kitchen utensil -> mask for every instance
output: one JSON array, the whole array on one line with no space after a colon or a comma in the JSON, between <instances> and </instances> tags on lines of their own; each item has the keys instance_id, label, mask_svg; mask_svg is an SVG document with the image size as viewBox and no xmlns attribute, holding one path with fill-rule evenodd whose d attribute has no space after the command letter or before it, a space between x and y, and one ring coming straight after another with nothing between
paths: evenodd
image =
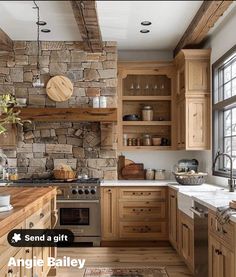
<instances>
[{"instance_id":1,"label":"kitchen utensil","mask_svg":"<svg viewBox=\"0 0 236 277\"><path fill-rule=\"evenodd\" d=\"M143 145L146 146L151 146L152 144L152 140L150 135L149 134L145 134L144 133L143 138L142 142L143 140Z\"/></svg>"},{"instance_id":2,"label":"kitchen utensil","mask_svg":"<svg viewBox=\"0 0 236 277\"><path fill-rule=\"evenodd\" d=\"M49 80L47 84L46 89L47 94L51 100L58 102L62 102L67 100L72 96L73 92L73 85L71 81L67 77L63 76L55 76Z\"/></svg>"},{"instance_id":3,"label":"kitchen utensil","mask_svg":"<svg viewBox=\"0 0 236 277\"><path fill-rule=\"evenodd\" d=\"M169 140L166 138L162 138L161 141L161 145L164 146L168 146L169 144Z\"/></svg>"},{"instance_id":4,"label":"kitchen utensil","mask_svg":"<svg viewBox=\"0 0 236 277\"><path fill-rule=\"evenodd\" d=\"M152 140L152 144L155 146L160 146L161 144L162 139L159 137L153 137Z\"/></svg>"},{"instance_id":5,"label":"kitchen utensil","mask_svg":"<svg viewBox=\"0 0 236 277\"><path fill-rule=\"evenodd\" d=\"M184 172L180 172L178 173L174 173L175 178L178 183L182 185L203 185L201 184L205 183L207 175L209 174L205 173L192 173L191 175L191 172L186 173Z\"/></svg>"},{"instance_id":6,"label":"kitchen utensil","mask_svg":"<svg viewBox=\"0 0 236 277\"><path fill-rule=\"evenodd\" d=\"M139 115L135 114L130 114L128 115L124 115L123 117L123 121L136 121L140 120L140 119Z\"/></svg>"},{"instance_id":7,"label":"kitchen utensil","mask_svg":"<svg viewBox=\"0 0 236 277\"><path fill-rule=\"evenodd\" d=\"M9 206L10 204L10 195L0 195L0 206Z\"/></svg>"}]
</instances>

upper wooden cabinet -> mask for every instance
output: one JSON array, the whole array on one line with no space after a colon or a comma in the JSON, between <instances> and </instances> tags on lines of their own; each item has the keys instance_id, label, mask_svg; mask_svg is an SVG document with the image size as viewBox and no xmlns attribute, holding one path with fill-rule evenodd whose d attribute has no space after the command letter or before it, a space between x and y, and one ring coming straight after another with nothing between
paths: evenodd
<instances>
[{"instance_id":1,"label":"upper wooden cabinet","mask_svg":"<svg viewBox=\"0 0 236 277\"><path fill-rule=\"evenodd\" d=\"M174 142L175 144L174 125L175 117L173 113L176 84L176 71L173 62L120 62L118 65L118 91L119 95L118 110L118 144L119 150L170 150L175 148ZM147 134L153 137L157 137L162 138L162 142L157 145L152 144L150 145L145 145L143 138ZM142 117L142 110L143 106L151 106L153 110L153 119L149 121ZM127 121L123 120L123 116L132 114L137 114L140 118L136 121ZM126 145L123 138L132 140L132 145ZM137 140L139 141L138 145L134 142Z\"/></svg>"},{"instance_id":2,"label":"upper wooden cabinet","mask_svg":"<svg viewBox=\"0 0 236 277\"><path fill-rule=\"evenodd\" d=\"M196 150L206 150L211 148L211 126L210 121L211 117L210 90L210 55L211 51L208 49L197 49L199 50L191 49L192 50L187 49L179 51L180 52L175 59L177 74L176 109L177 123L177 149Z\"/></svg>"}]
</instances>

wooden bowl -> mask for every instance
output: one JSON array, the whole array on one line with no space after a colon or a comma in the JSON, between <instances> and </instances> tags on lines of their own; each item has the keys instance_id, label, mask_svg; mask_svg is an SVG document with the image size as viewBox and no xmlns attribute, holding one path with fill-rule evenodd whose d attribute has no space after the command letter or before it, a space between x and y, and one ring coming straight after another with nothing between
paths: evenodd
<instances>
[{"instance_id":1,"label":"wooden bowl","mask_svg":"<svg viewBox=\"0 0 236 277\"><path fill-rule=\"evenodd\" d=\"M153 136L152 141L153 146L160 146L161 144L161 138L159 137L154 137Z\"/></svg>"}]
</instances>

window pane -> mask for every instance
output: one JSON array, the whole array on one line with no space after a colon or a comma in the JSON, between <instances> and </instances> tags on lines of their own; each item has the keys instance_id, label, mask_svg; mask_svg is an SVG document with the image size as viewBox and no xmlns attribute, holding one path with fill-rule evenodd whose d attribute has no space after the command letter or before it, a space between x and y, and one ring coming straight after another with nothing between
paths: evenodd
<instances>
[{"instance_id":1,"label":"window pane","mask_svg":"<svg viewBox=\"0 0 236 277\"><path fill-rule=\"evenodd\" d=\"M233 78L232 85L232 96L236 95L236 77L234 80Z\"/></svg>"},{"instance_id":2,"label":"window pane","mask_svg":"<svg viewBox=\"0 0 236 277\"><path fill-rule=\"evenodd\" d=\"M232 65L232 78L236 77L236 61L234 61L234 63Z\"/></svg>"},{"instance_id":3,"label":"window pane","mask_svg":"<svg viewBox=\"0 0 236 277\"><path fill-rule=\"evenodd\" d=\"M224 83L228 82L231 78L231 65L227 67L224 69Z\"/></svg>"},{"instance_id":4,"label":"window pane","mask_svg":"<svg viewBox=\"0 0 236 277\"><path fill-rule=\"evenodd\" d=\"M224 136L231 136L231 110L228 110L224 112Z\"/></svg>"},{"instance_id":5,"label":"window pane","mask_svg":"<svg viewBox=\"0 0 236 277\"><path fill-rule=\"evenodd\" d=\"M232 140L232 156L236 156L236 137L233 137Z\"/></svg>"},{"instance_id":6,"label":"window pane","mask_svg":"<svg viewBox=\"0 0 236 277\"><path fill-rule=\"evenodd\" d=\"M233 162L233 169L236 169L236 159L234 157Z\"/></svg>"},{"instance_id":7,"label":"window pane","mask_svg":"<svg viewBox=\"0 0 236 277\"><path fill-rule=\"evenodd\" d=\"M231 155L231 138L224 138L224 152L230 155Z\"/></svg>"},{"instance_id":8,"label":"window pane","mask_svg":"<svg viewBox=\"0 0 236 277\"><path fill-rule=\"evenodd\" d=\"M224 85L224 99L230 98L231 96L231 82L228 82L228 83Z\"/></svg>"},{"instance_id":9,"label":"window pane","mask_svg":"<svg viewBox=\"0 0 236 277\"><path fill-rule=\"evenodd\" d=\"M235 108L233 109L232 110L232 135L236 135L236 108Z\"/></svg>"}]
</instances>

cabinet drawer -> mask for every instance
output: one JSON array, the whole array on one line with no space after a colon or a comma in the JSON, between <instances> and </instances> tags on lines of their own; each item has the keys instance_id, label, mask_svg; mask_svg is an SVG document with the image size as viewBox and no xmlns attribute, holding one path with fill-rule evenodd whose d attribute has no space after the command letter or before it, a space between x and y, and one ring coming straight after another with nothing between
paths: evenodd
<instances>
[{"instance_id":1,"label":"cabinet drawer","mask_svg":"<svg viewBox=\"0 0 236 277\"><path fill-rule=\"evenodd\" d=\"M208 221L209 225L209 230L216 235L222 240L226 243L227 243L230 248L232 248L234 244L234 228L232 223L228 223L223 225L220 225L217 220L215 214L211 213L209 213Z\"/></svg>"},{"instance_id":2,"label":"cabinet drawer","mask_svg":"<svg viewBox=\"0 0 236 277\"><path fill-rule=\"evenodd\" d=\"M19 248L15 247L13 247L9 244L7 239L8 233L5 234L5 235L0 238L0 269L6 264L8 263L10 257L13 257L18 250L19 252ZM14 227L14 229L24 229L25 227L25 222L23 222Z\"/></svg>"},{"instance_id":3,"label":"cabinet drawer","mask_svg":"<svg viewBox=\"0 0 236 277\"><path fill-rule=\"evenodd\" d=\"M150 222L121 222L120 225L120 237L121 239L144 240L152 240L163 239L163 240L167 239L167 223L165 222L152 223Z\"/></svg>"},{"instance_id":4,"label":"cabinet drawer","mask_svg":"<svg viewBox=\"0 0 236 277\"><path fill-rule=\"evenodd\" d=\"M43 206L43 207L36 211L36 212L26 219L26 229L31 229L44 228L44 223L50 216L51 218L51 207L50 202Z\"/></svg>"},{"instance_id":5,"label":"cabinet drawer","mask_svg":"<svg viewBox=\"0 0 236 277\"><path fill-rule=\"evenodd\" d=\"M123 201L119 203L119 211L120 219L124 220L145 221L149 221L157 219L165 219L166 217L166 204L165 202L145 201L133 202L135 201Z\"/></svg>"},{"instance_id":6,"label":"cabinet drawer","mask_svg":"<svg viewBox=\"0 0 236 277\"><path fill-rule=\"evenodd\" d=\"M143 200L148 200L165 201L166 199L166 188L159 188L153 187L150 187L146 188L121 188L120 191L120 199L125 200L138 200L136 201Z\"/></svg>"}]
</instances>

